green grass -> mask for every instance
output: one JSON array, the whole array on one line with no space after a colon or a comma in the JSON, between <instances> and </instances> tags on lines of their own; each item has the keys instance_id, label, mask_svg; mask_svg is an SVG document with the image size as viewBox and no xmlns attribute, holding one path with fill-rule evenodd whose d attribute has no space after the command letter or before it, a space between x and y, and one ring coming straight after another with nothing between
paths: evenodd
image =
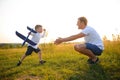
<instances>
[{"instance_id":1,"label":"green grass","mask_svg":"<svg viewBox=\"0 0 120 80\"><path fill-rule=\"evenodd\" d=\"M30 56L27 57L23 62L21 66L17 67L16 68L16 64L21 56L23 55L26 50L26 48L18 48L4 49L0 49L0 80L120 80L120 42L107 42L109 41L105 42L105 50L101 56L99 57L101 62L100 63L95 65L91 65L87 64L87 57L74 51L73 46L75 44L62 44L57 46L52 44L43 44L40 46L42 50L43 55L43 59L47 61L45 64L41 65L39 63L38 55L34 53Z\"/></svg>"}]
</instances>

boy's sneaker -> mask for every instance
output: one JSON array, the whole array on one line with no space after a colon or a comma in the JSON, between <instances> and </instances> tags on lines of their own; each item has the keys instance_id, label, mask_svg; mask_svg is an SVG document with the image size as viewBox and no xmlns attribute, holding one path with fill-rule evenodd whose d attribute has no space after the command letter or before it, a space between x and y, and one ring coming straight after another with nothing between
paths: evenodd
<instances>
[{"instance_id":1,"label":"boy's sneaker","mask_svg":"<svg viewBox=\"0 0 120 80\"><path fill-rule=\"evenodd\" d=\"M95 64L99 62L99 59L98 56L96 61L92 61L92 59L88 59L87 62L90 64Z\"/></svg>"},{"instance_id":2,"label":"boy's sneaker","mask_svg":"<svg viewBox=\"0 0 120 80\"><path fill-rule=\"evenodd\" d=\"M17 64L17 66L20 66L22 62L20 60Z\"/></svg>"},{"instance_id":3,"label":"boy's sneaker","mask_svg":"<svg viewBox=\"0 0 120 80\"><path fill-rule=\"evenodd\" d=\"M41 59L40 64L43 64L47 62L43 60L42 60Z\"/></svg>"}]
</instances>

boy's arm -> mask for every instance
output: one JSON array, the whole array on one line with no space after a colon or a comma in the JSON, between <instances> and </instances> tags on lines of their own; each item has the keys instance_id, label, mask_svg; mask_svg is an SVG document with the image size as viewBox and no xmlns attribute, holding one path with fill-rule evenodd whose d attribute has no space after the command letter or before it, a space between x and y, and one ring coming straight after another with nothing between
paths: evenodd
<instances>
[{"instance_id":1,"label":"boy's arm","mask_svg":"<svg viewBox=\"0 0 120 80\"><path fill-rule=\"evenodd\" d=\"M55 41L55 44L59 44L63 42L71 41L76 39L81 38L85 36L86 35L82 33L78 33L80 34L73 35L69 37L64 38L60 38Z\"/></svg>"}]
</instances>

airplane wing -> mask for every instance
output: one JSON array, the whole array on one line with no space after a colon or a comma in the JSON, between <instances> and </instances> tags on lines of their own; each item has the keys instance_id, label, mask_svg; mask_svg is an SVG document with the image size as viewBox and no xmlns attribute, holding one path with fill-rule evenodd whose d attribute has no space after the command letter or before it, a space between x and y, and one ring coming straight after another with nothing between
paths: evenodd
<instances>
[{"instance_id":1,"label":"airplane wing","mask_svg":"<svg viewBox=\"0 0 120 80\"><path fill-rule=\"evenodd\" d=\"M35 43L29 39L26 39L26 37L20 33L16 31L16 35L23 40L27 40L25 41L32 45L36 45L36 43Z\"/></svg>"},{"instance_id":2,"label":"airplane wing","mask_svg":"<svg viewBox=\"0 0 120 80\"><path fill-rule=\"evenodd\" d=\"M37 44L35 43L29 39L28 39L25 41L34 46L35 45Z\"/></svg>"},{"instance_id":3,"label":"airplane wing","mask_svg":"<svg viewBox=\"0 0 120 80\"><path fill-rule=\"evenodd\" d=\"M36 31L31 28L27 26L27 29L34 33L38 33Z\"/></svg>"},{"instance_id":4,"label":"airplane wing","mask_svg":"<svg viewBox=\"0 0 120 80\"><path fill-rule=\"evenodd\" d=\"M26 39L26 37L18 32L16 30L16 35L20 38L24 40Z\"/></svg>"}]
</instances>

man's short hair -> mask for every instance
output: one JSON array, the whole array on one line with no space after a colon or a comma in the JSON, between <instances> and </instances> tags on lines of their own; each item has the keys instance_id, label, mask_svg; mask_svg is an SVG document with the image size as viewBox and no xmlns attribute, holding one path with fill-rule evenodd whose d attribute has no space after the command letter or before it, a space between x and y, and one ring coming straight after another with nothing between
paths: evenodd
<instances>
[{"instance_id":1,"label":"man's short hair","mask_svg":"<svg viewBox=\"0 0 120 80\"><path fill-rule=\"evenodd\" d=\"M79 21L84 22L85 25L87 25L87 21L88 22L86 18L87 17L79 17L78 20L81 20Z\"/></svg>"}]
</instances>

